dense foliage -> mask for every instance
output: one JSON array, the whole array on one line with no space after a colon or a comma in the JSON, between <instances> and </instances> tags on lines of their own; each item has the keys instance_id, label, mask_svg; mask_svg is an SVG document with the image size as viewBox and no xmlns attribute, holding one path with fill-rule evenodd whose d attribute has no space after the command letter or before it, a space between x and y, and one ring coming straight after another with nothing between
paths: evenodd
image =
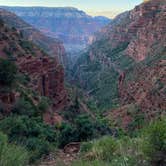
<instances>
[{"instance_id":1,"label":"dense foliage","mask_svg":"<svg viewBox=\"0 0 166 166\"><path fill-rule=\"evenodd\" d=\"M17 69L14 63L13 63L9 61L4 59L0 59L0 84L7 86L11 86L11 85L15 79L16 75Z\"/></svg>"},{"instance_id":2,"label":"dense foliage","mask_svg":"<svg viewBox=\"0 0 166 166\"><path fill-rule=\"evenodd\" d=\"M97 120L92 119L92 118L85 114L81 114L81 115L76 116L73 122L71 123L64 123L60 128L60 132L58 142L59 142L59 146L62 147L68 143L76 141L78 142L91 140L91 139L99 137L102 135L109 134L111 134L111 130L108 126L108 125L96 119Z\"/></svg>"},{"instance_id":3,"label":"dense foliage","mask_svg":"<svg viewBox=\"0 0 166 166\"><path fill-rule=\"evenodd\" d=\"M28 162L29 155L28 153L23 147L17 146L13 144L9 144L7 138L7 136L0 132L0 165L3 166L25 166Z\"/></svg>"},{"instance_id":4,"label":"dense foliage","mask_svg":"<svg viewBox=\"0 0 166 166\"><path fill-rule=\"evenodd\" d=\"M100 139L85 143L82 144L81 152L81 156L82 160L78 161L73 164L73 166L98 166L101 164L104 166L141 166L139 165L146 166L152 165L155 166L164 166L166 163L166 144L165 139L166 141L166 119L164 118L162 119L157 121L153 123L152 123L140 131L139 130L136 137L124 136L119 137L115 138L111 137L104 137Z\"/></svg>"},{"instance_id":5,"label":"dense foliage","mask_svg":"<svg viewBox=\"0 0 166 166\"><path fill-rule=\"evenodd\" d=\"M12 116L5 118L6 119L0 121L0 130L7 134L10 142L14 142L18 144L19 145L25 146L31 153L30 156L31 157L30 160L33 161L40 158L43 155L45 155L49 153L53 147L56 147L56 134L53 128L44 124L40 118L30 118L26 116Z\"/></svg>"}]
</instances>

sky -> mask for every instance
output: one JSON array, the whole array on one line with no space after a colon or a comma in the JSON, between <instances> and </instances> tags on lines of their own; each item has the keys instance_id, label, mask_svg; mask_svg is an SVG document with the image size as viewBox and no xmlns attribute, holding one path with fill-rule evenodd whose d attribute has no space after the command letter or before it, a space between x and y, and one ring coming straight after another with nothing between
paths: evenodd
<instances>
[{"instance_id":1,"label":"sky","mask_svg":"<svg viewBox=\"0 0 166 166\"><path fill-rule=\"evenodd\" d=\"M113 17L118 14L124 11L132 9L135 6L141 3L142 3L143 0L0 0L0 5L11 6L38 6L57 7L67 7L67 6L71 7L75 7L86 12L91 15L103 15L109 17Z\"/></svg>"}]
</instances>

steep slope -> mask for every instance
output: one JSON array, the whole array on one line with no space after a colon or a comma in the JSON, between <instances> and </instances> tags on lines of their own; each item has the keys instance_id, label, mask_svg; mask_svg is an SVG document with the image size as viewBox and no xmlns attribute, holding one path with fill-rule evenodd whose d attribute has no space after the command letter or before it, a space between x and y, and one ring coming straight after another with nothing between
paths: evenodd
<instances>
[{"instance_id":1,"label":"steep slope","mask_svg":"<svg viewBox=\"0 0 166 166\"><path fill-rule=\"evenodd\" d=\"M18 67L19 71L24 75L28 77L28 82L25 88L29 88L34 91L40 96L44 96L50 98L51 101L52 99L53 106L53 110L55 111L60 109L64 107L65 106L66 98L66 91L64 87L64 73L63 66L59 64L59 63L56 58L57 57L50 57L46 54L38 47L29 41L22 37L22 32L14 28L10 28L7 23L0 19L1 24L0 25L0 40L1 44L0 49L0 57L3 58L7 59L14 62ZM1 99L3 100L3 95Z\"/></svg>"},{"instance_id":2,"label":"steep slope","mask_svg":"<svg viewBox=\"0 0 166 166\"><path fill-rule=\"evenodd\" d=\"M19 29L13 28L1 19L0 20L0 131L7 135L10 143L16 144L22 147L25 147L28 152L27 164L35 162L52 151L59 143L57 135L59 129L55 128L55 124L60 123L62 119L58 113L68 104L67 97L67 92L64 86L64 70L62 65L58 62L56 57L51 57L41 50L38 46L34 44L25 37L24 37ZM8 164L8 158L4 160Z\"/></svg>"},{"instance_id":3,"label":"steep slope","mask_svg":"<svg viewBox=\"0 0 166 166\"><path fill-rule=\"evenodd\" d=\"M73 75L80 80L80 84L88 93L92 95L101 108L118 107L119 104L125 105L126 110L129 110L130 104L133 104L145 113L147 117L152 116L149 114L154 114L154 116L158 113L165 112L166 108L165 103L165 64L166 33L165 29L166 25L166 19L165 15L166 11L166 1L158 0L159 1L152 0L135 7L132 11L126 12L118 16L113 20L111 24L104 28L96 37L95 41L88 50L78 61L73 71ZM124 109L120 109L118 114L116 109L113 113L117 117L121 115ZM131 117L125 116L130 121ZM118 97L120 100L116 101Z\"/></svg>"},{"instance_id":4,"label":"steep slope","mask_svg":"<svg viewBox=\"0 0 166 166\"><path fill-rule=\"evenodd\" d=\"M7 24L12 28L15 28L20 31L24 38L31 41L37 45L45 51L46 51L46 53L53 57L59 58L58 59L60 63L65 64L66 59L65 50L63 44L59 40L55 39L45 36L38 30L37 30L33 27L27 23L25 22L20 18L13 13L11 13L3 9L0 9L0 18Z\"/></svg>"},{"instance_id":5,"label":"steep slope","mask_svg":"<svg viewBox=\"0 0 166 166\"><path fill-rule=\"evenodd\" d=\"M49 56L34 44L27 40L22 36L20 31L14 28L10 28L7 23L5 24L3 20L0 20L0 88L0 130L7 134L11 139L20 144L23 142L31 151L37 151L34 155L48 154L50 148L53 149L55 145L62 148L67 144L73 141L81 141L93 138L97 135L100 135L107 132L111 132L104 126L102 130L103 123L97 123L97 118L95 118L93 113L90 112L84 101L84 97L83 93L78 91L73 85L64 86L64 70L62 65L60 65L57 59ZM11 86L7 85L8 81L12 82ZM18 70L15 69L15 64Z\"/></svg>"},{"instance_id":6,"label":"steep slope","mask_svg":"<svg viewBox=\"0 0 166 166\"><path fill-rule=\"evenodd\" d=\"M2 7L4 8L15 13L27 22L40 30L45 34L48 36L56 38L62 40L65 45L65 48L69 51L74 51L79 50L85 47L85 45L91 42L91 36L92 36L94 32L96 32L102 27L109 23L110 21L108 18L104 17L92 17L81 11L75 8L69 7L60 8L34 7Z\"/></svg>"}]
</instances>

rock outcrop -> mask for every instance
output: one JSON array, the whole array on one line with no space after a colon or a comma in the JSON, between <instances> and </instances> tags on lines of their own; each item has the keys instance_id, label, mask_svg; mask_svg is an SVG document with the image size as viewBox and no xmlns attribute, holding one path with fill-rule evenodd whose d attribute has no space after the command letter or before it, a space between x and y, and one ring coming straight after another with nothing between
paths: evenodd
<instances>
[{"instance_id":1,"label":"rock outcrop","mask_svg":"<svg viewBox=\"0 0 166 166\"><path fill-rule=\"evenodd\" d=\"M46 57L33 57L31 56L24 58L19 58L17 65L18 64L20 71L20 72L28 74L30 77L30 81L31 79L29 86L30 87L35 91L37 91L41 96L45 96L51 99L53 103L53 107L55 110L62 109L64 106L66 102L67 97L66 92L64 85L64 70L62 66L56 60L56 59L51 58L44 56Z\"/></svg>"},{"instance_id":2,"label":"rock outcrop","mask_svg":"<svg viewBox=\"0 0 166 166\"><path fill-rule=\"evenodd\" d=\"M137 7L132 11L130 13L130 17L133 21L129 27L129 33L134 34L133 38L125 51L126 54L134 59L137 63L131 68L125 71L126 78L121 79L119 83L119 93L121 101L121 107L111 111L110 116L114 120L115 124L119 125L126 129L129 129L133 123L137 124L140 117L148 120L153 119L161 115L166 115L166 96L165 92L166 88L166 60L165 62L166 54L166 35L165 31L166 23L166 1L156 1L152 0ZM122 124L118 124L119 119L121 119Z\"/></svg>"},{"instance_id":3,"label":"rock outcrop","mask_svg":"<svg viewBox=\"0 0 166 166\"><path fill-rule=\"evenodd\" d=\"M131 57L132 58L136 61L140 61L144 60L147 56L152 55L151 53L156 53L161 50L161 49L166 47L166 42L165 44L166 39L165 32L165 16L166 12L165 1L159 0L157 1L153 0L135 7L134 9L128 12L123 13L118 16L107 26L103 29L101 31L96 38L96 42L98 42L102 40L105 40L110 48L109 47L110 54L122 45L125 44L126 48L125 46L121 51L123 51L126 55Z\"/></svg>"},{"instance_id":4,"label":"rock outcrop","mask_svg":"<svg viewBox=\"0 0 166 166\"><path fill-rule=\"evenodd\" d=\"M161 0L155 1L153 0L136 7L133 11L130 12L130 15L131 23L128 28L128 33L132 35L133 35L132 39L126 50L126 54L138 61L142 61L143 60L148 56L154 54L155 54L162 49L166 47L166 33L165 35L166 19L166 2Z\"/></svg>"}]
</instances>

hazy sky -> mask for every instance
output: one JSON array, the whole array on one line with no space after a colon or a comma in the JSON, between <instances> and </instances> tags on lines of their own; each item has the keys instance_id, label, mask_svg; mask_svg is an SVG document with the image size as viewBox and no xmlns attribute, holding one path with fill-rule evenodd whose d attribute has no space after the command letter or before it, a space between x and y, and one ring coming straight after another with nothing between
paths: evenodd
<instances>
[{"instance_id":1,"label":"hazy sky","mask_svg":"<svg viewBox=\"0 0 166 166\"><path fill-rule=\"evenodd\" d=\"M63 7L69 6L78 8L85 11L90 14L95 15L103 15L111 17L117 14L118 13L134 8L134 6L135 6L141 3L144 0L0 0L0 5L20 6L41 6L60 7L60 6Z\"/></svg>"}]
</instances>

